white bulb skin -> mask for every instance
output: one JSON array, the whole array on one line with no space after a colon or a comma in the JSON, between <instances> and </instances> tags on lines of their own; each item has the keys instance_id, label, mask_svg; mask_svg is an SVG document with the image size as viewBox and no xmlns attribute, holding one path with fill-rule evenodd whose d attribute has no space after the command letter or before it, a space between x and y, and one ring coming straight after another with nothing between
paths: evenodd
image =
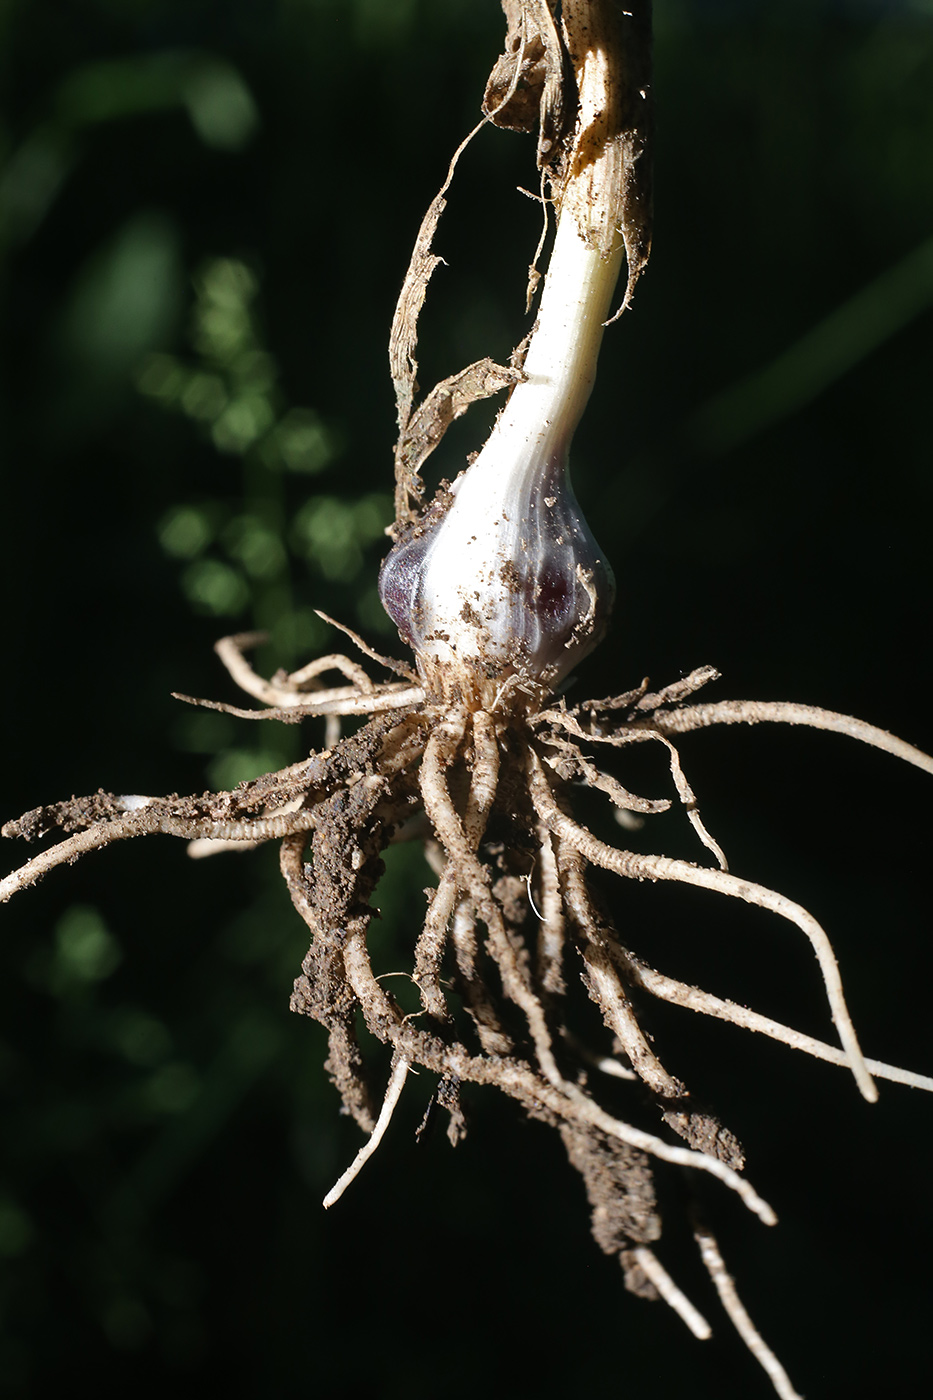
<instances>
[{"instance_id":1,"label":"white bulb skin","mask_svg":"<svg viewBox=\"0 0 933 1400\"><path fill-rule=\"evenodd\" d=\"M579 509L568 478L565 457L557 453L544 464L532 463L524 473L501 473L491 481L468 470L450 487L451 504L440 503L432 520L431 511L410 539L400 541L386 560L379 580L384 605L415 654L423 677L432 680L451 672L463 691L487 690L512 674L551 688L596 644L604 632L614 594L613 577Z\"/></svg>"}]
</instances>

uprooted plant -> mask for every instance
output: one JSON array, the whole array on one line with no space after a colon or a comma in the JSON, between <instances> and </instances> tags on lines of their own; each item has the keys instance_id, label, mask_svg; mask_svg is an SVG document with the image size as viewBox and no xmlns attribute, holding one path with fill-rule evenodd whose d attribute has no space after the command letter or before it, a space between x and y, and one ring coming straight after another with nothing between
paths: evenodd
<instances>
[{"instance_id":1,"label":"uprooted plant","mask_svg":"<svg viewBox=\"0 0 933 1400\"><path fill-rule=\"evenodd\" d=\"M156 832L242 847L280 840L282 875L312 939L291 1004L328 1028L328 1072L368 1142L324 1202L332 1205L377 1146L412 1067L436 1076L434 1101L448 1111L451 1141L464 1132L460 1086L492 1084L558 1131L587 1191L599 1247L620 1258L628 1288L645 1297L662 1296L700 1338L711 1330L665 1269L653 1247L662 1235L651 1175L655 1161L707 1172L731 1189L767 1224L776 1216L742 1175L743 1151L726 1127L694 1106L686 1086L666 1070L639 1022L635 1001L641 993L731 1022L850 1069L865 1099L876 1099L875 1077L933 1090L933 1080L864 1058L849 1014L832 945L815 918L785 896L729 872L722 851L703 824L675 742L680 735L716 724L779 722L845 733L933 773L933 759L881 730L845 716L796 704L694 700L717 673L706 666L670 686L569 705L559 690L571 669L599 640L613 601L613 577L574 499L566 471L570 442L592 388L598 351L621 266L627 264L626 306L650 247L650 122L647 3L623 11L609 0L505 0L509 38L487 86L483 122L536 133L542 209L556 215L554 242L534 330L505 367L484 359L441 383L416 405L416 323L435 261L430 248L453 171L424 218L396 313L390 351L399 409L394 544L380 575L382 601L414 655L415 666L383 657L348 632L362 655L397 678L377 683L357 660L332 654L266 681L247 662L254 635L225 638L217 651L238 686L267 708L247 709L194 701L245 718L295 723L326 716L328 746L295 764L228 791L181 798L96 795L36 809L2 828L8 837L71 833L0 883L2 899L93 848ZM624 943L587 882L590 866L636 880L681 882L769 909L797 927L817 956L840 1049L658 972ZM711 861L707 864L621 850L601 840L574 816L574 787L592 789L608 798L624 826L673 805L633 794L611 771L618 750L644 743L663 746L675 793ZM421 1013L407 1016L372 970L373 898L390 842L421 839L439 880L412 946L411 973ZM421 468L451 422L474 401L506 388L511 392L486 444L467 470L425 504ZM642 1083L682 1146L611 1116L581 1071L586 1066ZM699 1250L729 1316L782 1397L797 1393L741 1306L712 1233L696 1224ZM616 1046L607 1058L571 1033L566 1012L569 982L580 976ZM393 1053L388 1085L377 1113L357 1035L360 1022ZM340 718L366 720L341 739ZM321 677L337 672L346 683L323 689Z\"/></svg>"}]
</instances>

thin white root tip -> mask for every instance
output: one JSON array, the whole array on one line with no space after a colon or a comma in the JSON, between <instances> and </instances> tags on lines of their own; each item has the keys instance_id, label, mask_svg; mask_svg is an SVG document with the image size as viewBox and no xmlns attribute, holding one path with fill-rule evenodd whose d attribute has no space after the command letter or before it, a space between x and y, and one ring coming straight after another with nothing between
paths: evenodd
<instances>
[{"instance_id":1,"label":"thin white root tip","mask_svg":"<svg viewBox=\"0 0 933 1400\"><path fill-rule=\"evenodd\" d=\"M375 1153L388 1127L412 1064L401 1057L396 1063L391 1073L382 1107L372 1133L351 1164L323 1199L323 1208L328 1209L339 1199L370 1157Z\"/></svg>"},{"instance_id":2,"label":"thin white root tip","mask_svg":"<svg viewBox=\"0 0 933 1400\"><path fill-rule=\"evenodd\" d=\"M766 1344L749 1316L737 1294L733 1280L727 1271L714 1236L703 1226L697 1226L694 1232L702 1260L710 1275L727 1315L752 1355L760 1364L770 1379L779 1400L802 1400L777 1357Z\"/></svg>"},{"instance_id":3,"label":"thin white root tip","mask_svg":"<svg viewBox=\"0 0 933 1400\"><path fill-rule=\"evenodd\" d=\"M851 1068L846 1052L771 1019L743 1006L672 979L633 959L629 965L639 986L661 1000L725 1021L743 1029L760 1033L822 1061L846 1068ZM881 1079L933 1093L933 1078L866 1057L865 1063L870 1074Z\"/></svg>"},{"instance_id":4,"label":"thin white root tip","mask_svg":"<svg viewBox=\"0 0 933 1400\"><path fill-rule=\"evenodd\" d=\"M753 1212L766 1226L777 1225L777 1215L771 1206L757 1194L750 1182L724 1162L703 1152L674 1146L651 1134L615 1119L590 1100L576 1085L563 1081L562 1093L581 1110L581 1116L610 1136L642 1150L660 1160L690 1169L705 1170L738 1194L747 1208Z\"/></svg>"},{"instance_id":5,"label":"thin white root tip","mask_svg":"<svg viewBox=\"0 0 933 1400\"><path fill-rule=\"evenodd\" d=\"M654 1254L648 1249L642 1246L632 1251L642 1271L654 1286L661 1297L678 1315L696 1338L707 1341L712 1335L712 1329L703 1316L677 1285Z\"/></svg>"},{"instance_id":6,"label":"thin white root tip","mask_svg":"<svg viewBox=\"0 0 933 1400\"><path fill-rule=\"evenodd\" d=\"M633 1081L637 1080L638 1076L635 1071L622 1064L619 1060L609 1057L594 1056L591 1061L593 1067L610 1077Z\"/></svg>"}]
</instances>

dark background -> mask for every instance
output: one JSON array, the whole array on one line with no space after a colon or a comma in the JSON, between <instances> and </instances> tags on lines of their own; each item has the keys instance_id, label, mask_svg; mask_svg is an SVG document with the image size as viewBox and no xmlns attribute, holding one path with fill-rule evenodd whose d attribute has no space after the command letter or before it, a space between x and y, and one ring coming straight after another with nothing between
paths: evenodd
<instances>
[{"instance_id":1,"label":"dark background","mask_svg":"<svg viewBox=\"0 0 933 1400\"><path fill-rule=\"evenodd\" d=\"M420 218L476 108L502 33L495 0L7 0L0 8L3 79L0 197L5 704L2 817L76 792L201 790L291 759L299 736L182 710L169 691L235 698L210 648L225 631L268 626L267 669L336 644L309 611L317 605L393 646L373 588L389 511L393 406L384 357L391 312ZM679 1220L678 1179L662 1175L665 1262L714 1322L716 1339L701 1346L666 1309L634 1300L590 1238L583 1192L552 1135L488 1094L470 1094L471 1135L454 1154L441 1133L417 1147L412 1135L432 1086L414 1080L381 1153L328 1216L318 1202L359 1146L323 1073L324 1033L286 1010L306 940L278 885L273 850L194 864L169 840L120 846L55 874L2 912L0 1215L3 1309L0 1376L12 1394L45 1396L86 1377L99 1395L312 1390L324 1396L501 1392L767 1395L770 1387L723 1320ZM660 1L656 13L657 176L655 252L631 313L608 333L596 392L574 454L576 491L616 569L620 594L612 637L582 670L578 693L606 694L715 662L721 696L796 699L863 716L930 750L930 307L933 297L933 11L929 3ZM928 1369L931 1100L891 1084L866 1106L847 1075L721 1025L659 1007L649 1021L662 1057L744 1140L752 1179L782 1219L768 1232L722 1189L703 1192L749 1309L807 1397L919 1394ZM807 904L832 933L865 1053L930 1073L929 777L835 736L780 730L698 734L682 744L685 766L733 869ZM464 158L436 244L443 257L423 322L423 385L485 353L503 357L523 332L524 268L537 235L530 141L486 130ZM622 888L612 894L625 941L660 968L832 1039L813 957L793 928L694 891ZM401 853L381 893L386 960L404 967L428 876L413 854ZM480 407L439 452L436 473L453 474L484 433ZM660 819L633 841L692 857L680 820ZM642 789L665 791L661 761L637 770Z\"/></svg>"}]
</instances>

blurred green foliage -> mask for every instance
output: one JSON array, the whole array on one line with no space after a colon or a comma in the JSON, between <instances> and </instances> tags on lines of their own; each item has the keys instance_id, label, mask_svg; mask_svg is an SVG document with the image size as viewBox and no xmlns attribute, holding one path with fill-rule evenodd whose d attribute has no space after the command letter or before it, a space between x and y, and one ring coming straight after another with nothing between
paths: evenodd
<instances>
[{"instance_id":1,"label":"blurred green foliage","mask_svg":"<svg viewBox=\"0 0 933 1400\"><path fill-rule=\"evenodd\" d=\"M180 707L169 691L236 699L210 648L224 631L265 630L264 670L344 646L313 612L321 607L389 650L395 643L374 589L390 508L394 411L384 357L391 311L421 215L474 113L502 32L496 0L8 0L0 9L0 260L5 338L0 403L6 601L4 817L75 791L197 791L285 763L322 736ZM286 1011L305 945L268 851L195 863L170 844L93 856L2 911L0 1079L6 1118L0 1153L0 1378L12 1395L47 1396L85 1375L99 1394L312 1388L323 1395L472 1394L478 1386L549 1395L618 1387L657 1386L658 1355L670 1357L670 1390L699 1393L768 1393L725 1329L703 1354L679 1349L676 1321L629 1298L588 1237L585 1204L548 1135L477 1095L469 1139L452 1160L441 1135L415 1151L411 1136L432 1086L414 1090L380 1156L330 1217L317 1204L358 1145L324 1076L321 1032ZM924 698L930 681L930 240L933 229L933 5L866 0L657 0L657 245L633 312L612 332L574 463L577 491L620 577L617 628L579 682L599 694L715 660L733 693L797 698L856 712L931 746ZM918 1265L930 1247L928 1105L910 1121L896 1089L870 1114L835 1080L707 1028L656 1013L658 1044L745 1139L755 1180L783 1214L778 1239L725 1212L725 1235L751 1307L804 1391L834 1358L830 1394L907 1393L926 1364ZM921 781L796 734L696 740L684 761L734 865L811 903L846 943L845 974L869 1054L929 1067L925 886L930 823ZM537 235L529 143L484 131L464 160L442 222L420 356L424 386L483 354L505 356L523 333L524 269ZM808 957L748 917L628 890L617 898L639 952L660 965L827 1035ZM381 892L381 967L404 966L430 875L417 850L394 850ZM455 425L434 476L456 473L495 406ZM669 1265L699 1289L671 1187ZM680 831L662 824L640 838L673 849ZM840 1141L853 1149L841 1180Z\"/></svg>"}]
</instances>

